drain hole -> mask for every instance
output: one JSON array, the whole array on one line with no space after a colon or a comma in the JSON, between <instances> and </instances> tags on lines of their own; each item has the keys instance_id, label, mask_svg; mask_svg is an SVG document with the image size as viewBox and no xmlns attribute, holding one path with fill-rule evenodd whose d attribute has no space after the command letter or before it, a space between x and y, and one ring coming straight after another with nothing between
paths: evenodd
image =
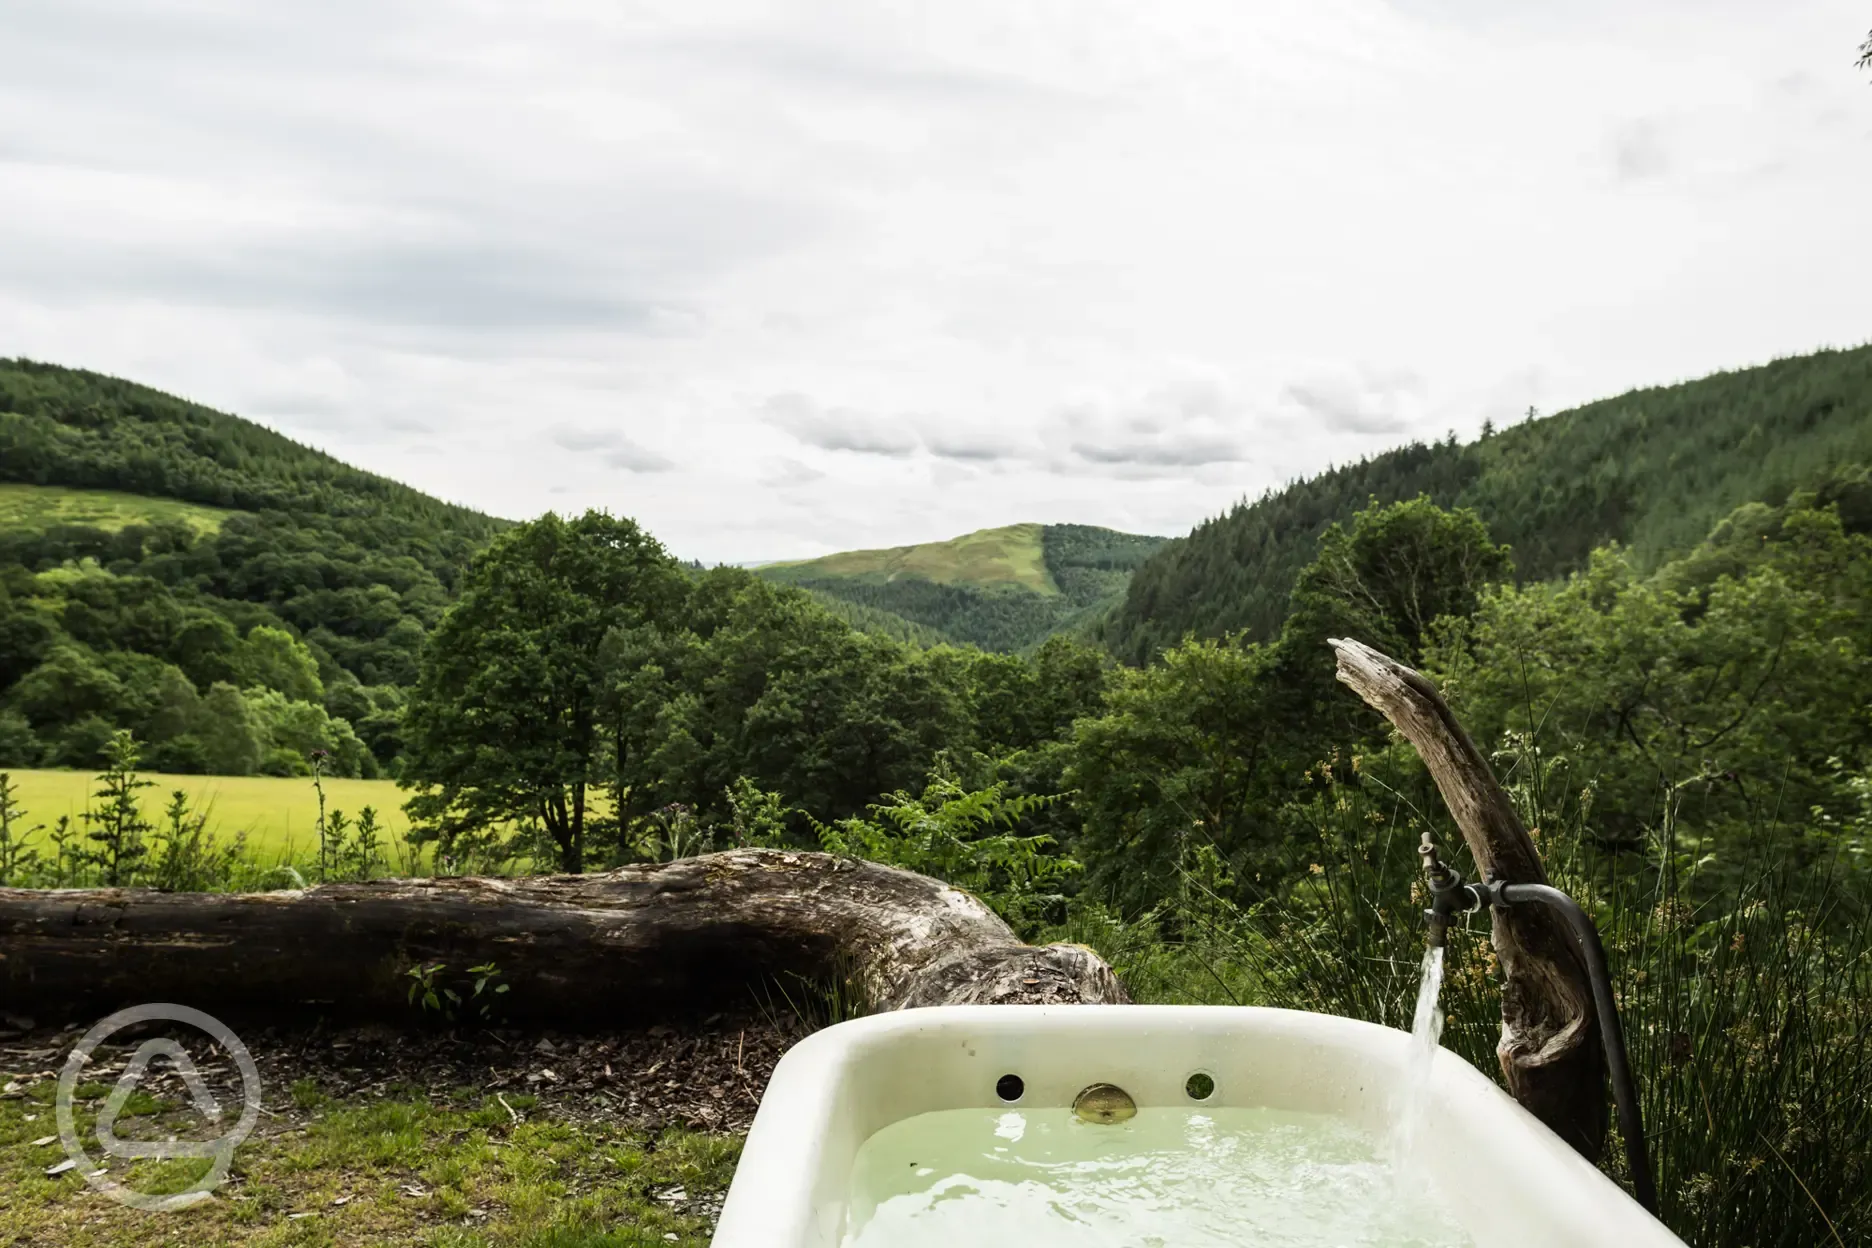
<instances>
[{"instance_id":1,"label":"drain hole","mask_svg":"<svg viewBox=\"0 0 1872 1248\"><path fill-rule=\"evenodd\" d=\"M1002 1076L996 1084L996 1093L1004 1102L1012 1102L1017 1101L1024 1095L1024 1081L1017 1075L1009 1073Z\"/></svg>"},{"instance_id":2,"label":"drain hole","mask_svg":"<svg viewBox=\"0 0 1872 1248\"><path fill-rule=\"evenodd\" d=\"M1198 1072L1191 1075L1188 1079L1185 1086L1186 1093L1191 1099L1200 1101L1206 1100L1214 1093L1215 1087L1214 1079L1208 1073Z\"/></svg>"}]
</instances>

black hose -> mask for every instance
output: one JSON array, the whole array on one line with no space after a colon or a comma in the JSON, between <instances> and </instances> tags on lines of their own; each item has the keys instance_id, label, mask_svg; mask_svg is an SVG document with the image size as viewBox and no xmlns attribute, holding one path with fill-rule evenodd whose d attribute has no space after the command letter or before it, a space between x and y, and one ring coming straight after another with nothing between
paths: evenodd
<instances>
[{"instance_id":1,"label":"black hose","mask_svg":"<svg viewBox=\"0 0 1872 1248\"><path fill-rule=\"evenodd\" d=\"M1617 1108L1620 1129L1632 1173L1634 1194L1639 1203L1655 1216L1659 1213L1658 1200L1641 1118L1636 1084L1630 1067L1619 1016L1614 1001L1604 949L1597 928L1583 909L1566 893L1545 884L1505 884L1493 890L1504 903L1539 902L1559 910L1566 919L1586 964L1600 1024L1602 1041Z\"/></svg>"}]
</instances>

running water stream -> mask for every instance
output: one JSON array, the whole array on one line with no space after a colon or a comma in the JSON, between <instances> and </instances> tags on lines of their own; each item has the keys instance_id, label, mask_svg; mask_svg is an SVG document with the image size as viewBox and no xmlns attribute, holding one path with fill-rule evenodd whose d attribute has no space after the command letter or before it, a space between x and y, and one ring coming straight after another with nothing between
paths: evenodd
<instances>
[{"instance_id":1,"label":"running water stream","mask_svg":"<svg viewBox=\"0 0 1872 1248\"><path fill-rule=\"evenodd\" d=\"M1430 1079L1445 1020L1439 1001L1444 975L1444 947L1439 943L1427 950L1424 958L1401 1096L1400 1112L1392 1135L1392 1158L1394 1174L1401 1179L1410 1171L1428 1111Z\"/></svg>"}]
</instances>

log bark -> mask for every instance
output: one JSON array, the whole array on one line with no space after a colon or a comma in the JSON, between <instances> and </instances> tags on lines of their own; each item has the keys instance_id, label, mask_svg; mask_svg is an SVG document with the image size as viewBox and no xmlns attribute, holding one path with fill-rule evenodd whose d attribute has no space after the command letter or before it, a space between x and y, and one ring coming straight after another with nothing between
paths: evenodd
<instances>
[{"instance_id":1,"label":"log bark","mask_svg":"<svg viewBox=\"0 0 1872 1248\"><path fill-rule=\"evenodd\" d=\"M1492 911L1492 943L1502 969L1502 1032L1496 1051L1510 1092L1522 1104L1588 1159L1599 1160L1608 1124L1604 1061L1589 977L1561 917L1543 905L1524 905ZM1486 761L1431 682L1415 670L1355 640L1331 639L1338 661L1337 678L1388 719L1421 756L1469 848L1481 877L1515 883L1548 883L1536 847Z\"/></svg>"},{"instance_id":2,"label":"log bark","mask_svg":"<svg viewBox=\"0 0 1872 1248\"><path fill-rule=\"evenodd\" d=\"M126 889L44 891L0 889L0 999L14 1012L98 1013L133 1003L168 1001L246 1015L337 1015L411 1021L409 968L442 962L441 982L466 996L467 967L492 962L511 989L499 999L501 1017L578 1025L745 1004L749 990L795 976L846 980L879 1010L952 1003L1122 1003L1129 999L1112 970L1092 951L1076 945L1026 946L980 899L925 876L826 854L741 850L590 875L392 880L253 894L185 894Z\"/></svg>"}]
</instances>

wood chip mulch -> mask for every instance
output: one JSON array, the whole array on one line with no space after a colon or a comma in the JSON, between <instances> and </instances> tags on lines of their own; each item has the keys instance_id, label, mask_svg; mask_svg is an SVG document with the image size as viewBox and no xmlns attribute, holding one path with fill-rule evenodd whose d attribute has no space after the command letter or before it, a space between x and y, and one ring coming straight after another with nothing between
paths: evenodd
<instances>
[{"instance_id":1,"label":"wood chip mulch","mask_svg":"<svg viewBox=\"0 0 1872 1248\"><path fill-rule=\"evenodd\" d=\"M538 1097L537 1112L563 1119L627 1123L654 1132L673 1125L715 1132L746 1131L776 1062L804 1033L758 1013L713 1015L699 1021L583 1033L511 1028L397 1029L379 1025L339 1027L232 1026L256 1061L267 1114L299 1119L292 1088L306 1079L324 1096L343 1101L366 1101L418 1092L437 1098L459 1094ZM12 1016L0 1021L0 1082L16 1097L27 1084L57 1076L87 1025L46 1027ZM165 1030L139 1030L102 1045L86 1070L86 1078L110 1083L142 1040ZM173 1029L218 1094L234 1072L217 1047L186 1026ZM157 1095L182 1094L180 1081L160 1063L150 1071Z\"/></svg>"}]
</instances>

